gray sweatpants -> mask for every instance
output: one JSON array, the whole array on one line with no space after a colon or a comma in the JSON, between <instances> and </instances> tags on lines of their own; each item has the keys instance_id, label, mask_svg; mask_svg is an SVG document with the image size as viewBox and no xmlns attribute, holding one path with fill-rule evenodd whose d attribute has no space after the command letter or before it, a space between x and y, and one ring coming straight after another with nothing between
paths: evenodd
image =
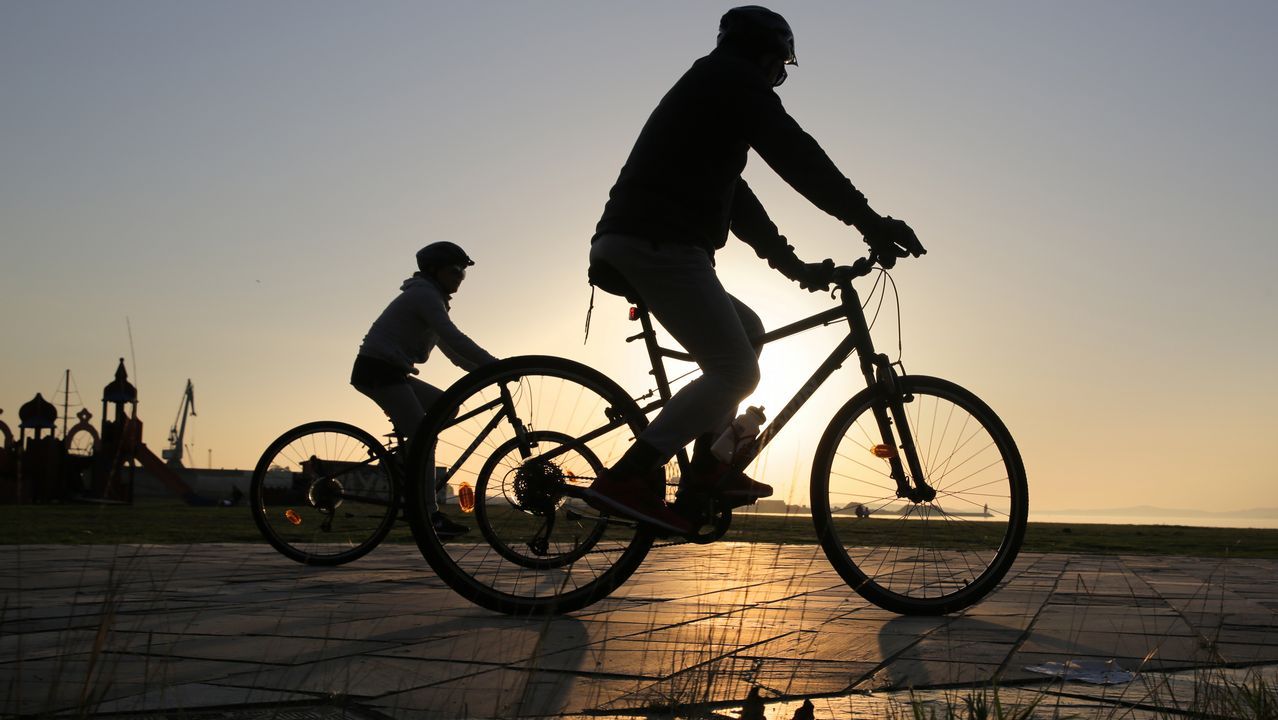
<instances>
[{"instance_id":1,"label":"gray sweatpants","mask_svg":"<svg viewBox=\"0 0 1278 720\"><path fill-rule=\"evenodd\" d=\"M761 320L749 307L726 292L716 274L707 252L702 248L676 243L659 243L631 236L605 235L594 240L590 255L591 264L606 264L618 271L641 297L653 316L696 361L704 374L679 390L639 437L668 458L701 434L721 432L734 417L738 404L754 390L760 378L756 351L748 339L764 332Z\"/></svg>"},{"instance_id":2,"label":"gray sweatpants","mask_svg":"<svg viewBox=\"0 0 1278 720\"><path fill-rule=\"evenodd\" d=\"M424 417L425 413L443 393L443 391L412 376L406 376L403 383L380 385L353 385L358 391L374 400L383 410L391 420L396 432L401 437L401 462L407 464L407 449ZM441 487L437 490L435 510L446 500L446 489Z\"/></svg>"},{"instance_id":3,"label":"gray sweatpants","mask_svg":"<svg viewBox=\"0 0 1278 720\"><path fill-rule=\"evenodd\" d=\"M442 390L409 375L403 383L376 386L360 385L353 386L360 392L370 398L379 405L390 419L396 432L402 439L405 445L412 439L427 410L442 394Z\"/></svg>"}]
</instances>

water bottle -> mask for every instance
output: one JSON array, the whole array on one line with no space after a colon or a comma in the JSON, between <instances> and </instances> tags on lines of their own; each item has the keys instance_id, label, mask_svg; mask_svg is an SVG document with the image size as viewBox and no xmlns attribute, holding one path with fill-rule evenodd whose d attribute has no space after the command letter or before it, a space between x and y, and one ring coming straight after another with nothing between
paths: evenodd
<instances>
[{"instance_id":1,"label":"water bottle","mask_svg":"<svg viewBox=\"0 0 1278 720\"><path fill-rule=\"evenodd\" d=\"M711 447L712 454L721 461L726 463L731 462L734 455L757 436L763 423L766 419L763 408L752 406L732 421L728 427Z\"/></svg>"}]
</instances>

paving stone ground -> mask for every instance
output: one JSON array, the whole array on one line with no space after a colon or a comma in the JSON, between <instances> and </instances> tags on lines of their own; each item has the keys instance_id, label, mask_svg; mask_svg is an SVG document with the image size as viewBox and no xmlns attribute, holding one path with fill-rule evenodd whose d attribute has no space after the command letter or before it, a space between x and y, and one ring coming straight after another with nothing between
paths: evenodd
<instances>
[{"instance_id":1,"label":"paving stone ground","mask_svg":"<svg viewBox=\"0 0 1278 720\"><path fill-rule=\"evenodd\" d=\"M58 714L158 718L349 718L688 717L791 719L807 700L816 718L907 717L911 701L941 708L995 686L1003 705L1038 703L1038 717L1157 718L1160 708L1184 707L1205 682L1234 683L1257 675L1278 680L1278 561L1023 554L1001 589L966 612L940 618L903 617L879 610L849 591L815 546L724 544L654 550L640 570L612 597L569 616L538 620L508 618L473 606L436 579L412 546L387 546L340 568L305 568L261 545L204 544L185 546L11 546L0 548L0 711L5 717ZM1071 661L1110 661L1137 674L1131 682L1101 687L1051 678L1026 667Z\"/></svg>"}]
</instances>

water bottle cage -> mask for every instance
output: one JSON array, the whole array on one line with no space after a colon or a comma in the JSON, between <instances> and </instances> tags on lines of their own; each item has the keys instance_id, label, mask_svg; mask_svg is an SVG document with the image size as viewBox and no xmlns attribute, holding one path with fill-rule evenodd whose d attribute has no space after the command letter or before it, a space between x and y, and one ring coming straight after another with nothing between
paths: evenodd
<instances>
[{"instance_id":1,"label":"water bottle cage","mask_svg":"<svg viewBox=\"0 0 1278 720\"><path fill-rule=\"evenodd\" d=\"M754 416L748 419L746 415L739 417L731 422L711 447L712 453L721 461L740 471L755 454L762 417L761 411L751 408Z\"/></svg>"},{"instance_id":2,"label":"water bottle cage","mask_svg":"<svg viewBox=\"0 0 1278 720\"><path fill-rule=\"evenodd\" d=\"M732 457L730 465L735 471L743 471L755 455L758 442L757 436L748 438L738 443L737 447Z\"/></svg>"}]
</instances>

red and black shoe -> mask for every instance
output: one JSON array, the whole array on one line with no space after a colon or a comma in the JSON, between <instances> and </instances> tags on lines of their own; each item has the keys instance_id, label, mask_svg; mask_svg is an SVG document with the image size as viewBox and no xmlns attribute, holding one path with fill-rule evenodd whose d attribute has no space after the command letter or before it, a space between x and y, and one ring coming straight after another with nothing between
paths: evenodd
<instances>
[{"instance_id":1,"label":"red and black shoe","mask_svg":"<svg viewBox=\"0 0 1278 720\"><path fill-rule=\"evenodd\" d=\"M695 530L691 522L671 508L654 490L651 480L643 477L629 476L617 477L605 470L590 486L581 492L581 497L592 507L600 511L632 519L671 535L686 535Z\"/></svg>"},{"instance_id":2,"label":"red and black shoe","mask_svg":"<svg viewBox=\"0 0 1278 720\"><path fill-rule=\"evenodd\" d=\"M740 471L734 470L727 463L719 463L708 468L702 464L700 470L696 469L699 464L694 461L690 476L681 483L680 493L707 494L725 501L732 508L754 504L759 499L770 497L774 492L771 486L754 480Z\"/></svg>"}]
</instances>

